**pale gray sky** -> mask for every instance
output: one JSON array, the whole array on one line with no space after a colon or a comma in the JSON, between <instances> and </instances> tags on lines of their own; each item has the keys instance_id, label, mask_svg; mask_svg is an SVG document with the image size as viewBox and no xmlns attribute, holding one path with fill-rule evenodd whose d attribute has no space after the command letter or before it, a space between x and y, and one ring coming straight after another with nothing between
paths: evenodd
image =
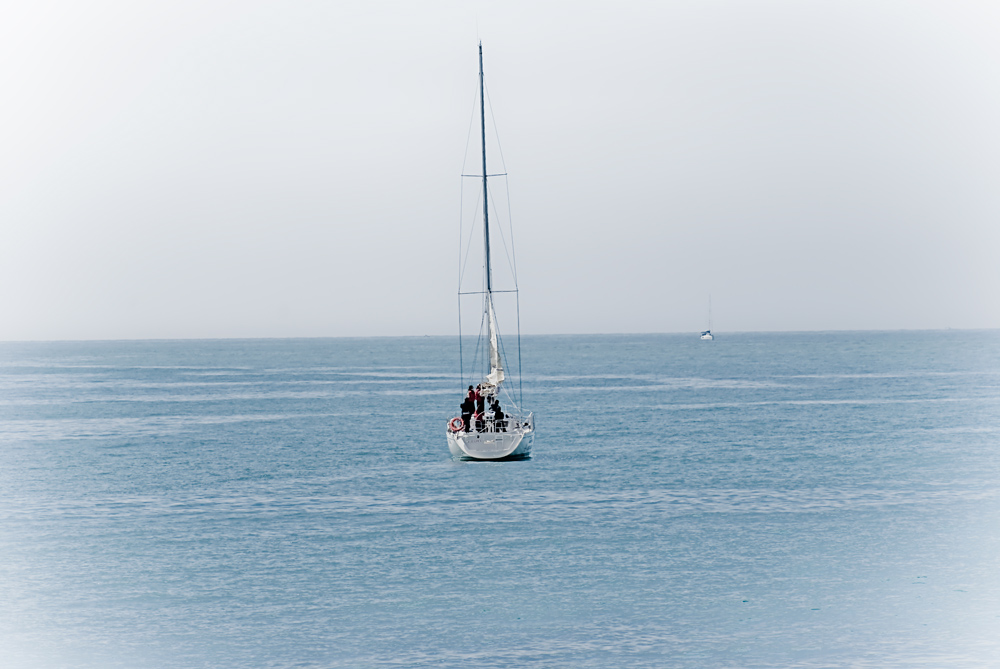
<instances>
[{"instance_id":1,"label":"pale gray sky","mask_svg":"<svg viewBox=\"0 0 1000 669\"><path fill-rule=\"evenodd\" d=\"M994 2L689 0L672 2L199 2L9 2L0 30L0 339L139 338L454 334L460 174L477 75L476 40L484 43L487 80L510 178L525 333L698 331L704 327L710 293L716 331L1000 327L1000 5Z\"/></svg>"}]
</instances>

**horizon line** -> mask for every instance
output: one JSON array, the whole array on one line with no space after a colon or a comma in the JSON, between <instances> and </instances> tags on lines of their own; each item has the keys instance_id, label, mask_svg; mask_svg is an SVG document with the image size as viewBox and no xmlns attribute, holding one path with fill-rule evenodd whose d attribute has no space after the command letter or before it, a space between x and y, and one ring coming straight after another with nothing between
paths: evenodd
<instances>
[{"instance_id":1,"label":"horizon line","mask_svg":"<svg viewBox=\"0 0 1000 669\"><path fill-rule=\"evenodd\" d=\"M321 340L332 339L403 339L426 338L457 338L458 334L409 334L407 335L329 335L232 337L142 337L120 338L44 339L0 339L0 344L63 343L161 342L232 341ZM814 334L837 333L944 332L981 332L1000 331L998 327L970 328L892 328L868 329L778 330L728 330L720 331L724 335L769 334ZM704 331L684 331L644 332L601 332L579 333L522 333L521 337L622 336L648 336L675 335L695 336ZM714 336L721 333L713 330ZM470 339L474 335L464 335Z\"/></svg>"}]
</instances>

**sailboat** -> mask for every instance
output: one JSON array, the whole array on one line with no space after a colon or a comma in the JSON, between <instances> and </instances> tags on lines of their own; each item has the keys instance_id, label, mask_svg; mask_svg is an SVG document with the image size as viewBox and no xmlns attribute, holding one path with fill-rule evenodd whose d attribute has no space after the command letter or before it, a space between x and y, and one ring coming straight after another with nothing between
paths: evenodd
<instances>
[{"instance_id":1,"label":"sailboat","mask_svg":"<svg viewBox=\"0 0 1000 669\"><path fill-rule=\"evenodd\" d=\"M708 340L706 341L714 340L714 337L711 331L712 324L711 307L711 296L709 296L708 326L707 330L702 332L700 338L702 340Z\"/></svg>"},{"instance_id":2,"label":"sailboat","mask_svg":"<svg viewBox=\"0 0 1000 669\"><path fill-rule=\"evenodd\" d=\"M534 438L534 425L533 414L513 405L512 397L505 393L508 410L504 411L500 406L501 390L506 377L503 353L495 308L490 243L488 176L486 156L485 101L482 47L479 43L479 97L482 149L482 175L482 186L485 289L481 294L483 298L483 319L487 326L485 351L489 369L475 388L471 390L466 400L476 409L471 412L463 408L463 415L454 417L447 423L447 442L451 456L462 459L491 460L527 457L530 453ZM462 334L460 330L459 334L460 356ZM459 295L465 294L459 286Z\"/></svg>"}]
</instances>

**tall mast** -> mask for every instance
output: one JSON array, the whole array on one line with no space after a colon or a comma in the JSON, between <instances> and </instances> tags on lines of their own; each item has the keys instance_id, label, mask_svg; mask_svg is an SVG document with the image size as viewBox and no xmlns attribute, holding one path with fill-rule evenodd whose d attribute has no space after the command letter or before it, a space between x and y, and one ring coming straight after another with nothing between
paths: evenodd
<instances>
[{"instance_id":1,"label":"tall mast","mask_svg":"<svg viewBox=\"0 0 1000 669\"><path fill-rule=\"evenodd\" d=\"M482 46L480 41L479 46L479 67L480 89L481 124L482 158L483 200L484 232L486 275L486 284L487 300L491 302L492 280L489 237L488 208L487 171L486 156L485 131L485 106Z\"/></svg>"}]
</instances>

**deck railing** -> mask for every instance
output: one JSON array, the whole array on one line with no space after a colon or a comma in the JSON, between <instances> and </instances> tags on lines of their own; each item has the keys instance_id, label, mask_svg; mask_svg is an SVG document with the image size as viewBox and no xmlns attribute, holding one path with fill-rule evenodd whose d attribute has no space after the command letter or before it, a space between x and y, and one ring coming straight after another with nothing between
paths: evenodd
<instances>
[{"instance_id":1,"label":"deck railing","mask_svg":"<svg viewBox=\"0 0 1000 669\"><path fill-rule=\"evenodd\" d=\"M459 432L475 432L502 433L522 429L533 429L533 413L529 413L525 415L519 415L505 414L505 420L499 421L492 417L487 417L483 419L477 420L473 417L467 431L464 426Z\"/></svg>"}]
</instances>

